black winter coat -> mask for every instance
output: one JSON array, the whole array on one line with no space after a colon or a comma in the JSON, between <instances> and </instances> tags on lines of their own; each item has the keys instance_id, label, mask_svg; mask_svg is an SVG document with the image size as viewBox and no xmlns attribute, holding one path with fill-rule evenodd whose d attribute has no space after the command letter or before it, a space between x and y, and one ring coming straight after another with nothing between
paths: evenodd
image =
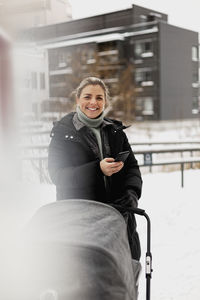
<instances>
[{"instance_id":1,"label":"black winter coat","mask_svg":"<svg viewBox=\"0 0 200 300\"><path fill-rule=\"evenodd\" d=\"M129 150L130 154L124 164L124 167L118 172L109 177L105 177L100 168L100 155L96 138L90 129L82 124L78 119L76 113L70 113L55 124L51 132L51 140L49 148L48 164L49 172L52 181L56 186L57 200L72 199L88 199L102 202L113 205L122 205L123 208L137 206L137 200L141 197L142 180L138 165L127 139L126 135L123 130L126 128L121 122L105 118L101 128L101 133L103 152L104 157L111 157L115 158L119 152ZM132 253L133 257L139 260L140 252L139 243L136 248L137 255ZM136 227L135 219L132 223L133 231ZM139 238L134 236L131 239Z\"/></svg>"}]
</instances>

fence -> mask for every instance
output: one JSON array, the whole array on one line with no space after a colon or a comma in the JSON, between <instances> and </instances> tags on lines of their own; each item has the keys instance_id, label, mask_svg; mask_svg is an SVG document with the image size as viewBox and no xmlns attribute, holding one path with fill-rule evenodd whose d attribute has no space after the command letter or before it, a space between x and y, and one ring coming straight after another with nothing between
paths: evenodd
<instances>
[{"instance_id":1,"label":"fence","mask_svg":"<svg viewBox=\"0 0 200 300\"><path fill-rule=\"evenodd\" d=\"M180 165L181 169L181 187L185 186L184 185L184 165L190 163L200 163L200 157L192 157L188 158L184 158L180 159L168 160L158 161L153 163L152 161L150 162L145 162L142 164L139 163L140 168L141 167L145 167L147 166L151 167L155 166L174 165ZM25 156L24 155L23 160L27 160L32 162L33 163L34 161L38 162L38 166L39 178L40 182L44 182L44 178L46 178L46 181L49 181L48 176L45 171L44 164L44 162L47 162L47 156L40 156L36 157L30 156Z\"/></svg>"},{"instance_id":2,"label":"fence","mask_svg":"<svg viewBox=\"0 0 200 300\"><path fill-rule=\"evenodd\" d=\"M181 172L181 186L184 187L184 173L185 165L189 163L192 168L193 164L200 163L200 142L172 142L168 142L162 143L158 142L154 143L137 143L131 144L135 155L138 161L140 167L147 167L151 173L152 172L152 168L156 166L179 165ZM47 153L48 147L47 143L42 145L24 145L22 148L22 162L26 161L30 162L33 167L38 170L39 178L39 182L50 181L47 170ZM177 153L181 156L164 159L158 159L155 155L165 154L164 153L172 154ZM190 157L183 157L183 153L189 153ZM166 147L158 147L158 145L162 145ZM198 156L194 156L194 153L198 153ZM23 172L23 166L22 168L22 174ZM140 146L140 148L136 147Z\"/></svg>"}]
</instances>

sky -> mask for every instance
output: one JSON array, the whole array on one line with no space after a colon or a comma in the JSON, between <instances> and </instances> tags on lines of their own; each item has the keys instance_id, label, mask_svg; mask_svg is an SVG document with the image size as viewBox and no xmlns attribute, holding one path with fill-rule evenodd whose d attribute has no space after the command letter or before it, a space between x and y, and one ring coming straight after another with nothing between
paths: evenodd
<instances>
[{"instance_id":1,"label":"sky","mask_svg":"<svg viewBox=\"0 0 200 300\"><path fill-rule=\"evenodd\" d=\"M69 0L72 7L72 15L73 19L84 18L90 16L97 15L109 12L131 8L132 4L141 6L167 14L168 14L168 22L169 24L184 28L198 32L200 32L200 0L192 0L188 1L178 0L169 0L165 1L157 0L98 0L83 0L85 1L77 0Z\"/></svg>"}]
</instances>

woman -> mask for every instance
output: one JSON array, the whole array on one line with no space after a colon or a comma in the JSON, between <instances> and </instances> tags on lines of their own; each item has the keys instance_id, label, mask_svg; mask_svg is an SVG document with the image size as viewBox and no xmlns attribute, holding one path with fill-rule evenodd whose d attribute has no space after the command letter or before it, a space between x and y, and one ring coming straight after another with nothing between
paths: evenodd
<instances>
[{"instance_id":1,"label":"woman","mask_svg":"<svg viewBox=\"0 0 200 300\"><path fill-rule=\"evenodd\" d=\"M141 195L142 180L138 165L127 139L126 135L123 131L126 127L121 122L105 118L104 113L105 107L108 100L108 91L103 81L95 77L88 77L82 81L76 91L76 112L69 113L54 125L51 134L52 139L49 148L49 157L48 164L50 176L57 189L57 200L72 199L88 199L102 202L122 208L124 216L127 208L137 207L137 202ZM129 243L131 247L132 257L139 260L140 256L140 245L136 229L135 218L128 222ZM115 158L119 152L130 150L129 155L125 162L115 162Z\"/></svg>"}]
</instances>

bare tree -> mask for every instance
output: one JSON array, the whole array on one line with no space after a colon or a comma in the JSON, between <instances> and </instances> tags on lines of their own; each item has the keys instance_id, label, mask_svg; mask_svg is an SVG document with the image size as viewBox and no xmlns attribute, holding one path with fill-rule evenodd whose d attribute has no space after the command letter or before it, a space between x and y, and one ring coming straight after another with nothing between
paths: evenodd
<instances>
[{"instance_id":1,"label":"bare tree","mask_svg":"<svg viewBox=\"0 0 200 300\"><path fill-rule=\"evenodd\" d=\"M135 108L135 101L134 103L135 90L133 78L133 73L134 67L132 63L128 63L120 74L119 79L119 102L123 101L123 106L124 116L127 121L133 121L135 117L135 112L134 114Z\"/></svg>"},{"instance_id":2,"label":"bare tree","mask_svg":"<svg viewBox=\"0 0 200 300\"><path fill-rule=\"evenodd\" d=\"M65 75L66 87L65 97L69 97L71 94L71 103L73 108L74 100L74 96L73 92L83 78L89 76L96 76L102 78L110 88L112 101L109 116L114 117L118 116L123 119L129 121L134 120L134 96L135 94L133 80L134 65L126 60L128 59L120 58L117 53L115 57L108 54L113 52L113 46L105 44L99 50L97 45L82 45L74 47L71 51L71 60L70 64L71 70L70 74Z\"/></svg>"}]
</instances>

